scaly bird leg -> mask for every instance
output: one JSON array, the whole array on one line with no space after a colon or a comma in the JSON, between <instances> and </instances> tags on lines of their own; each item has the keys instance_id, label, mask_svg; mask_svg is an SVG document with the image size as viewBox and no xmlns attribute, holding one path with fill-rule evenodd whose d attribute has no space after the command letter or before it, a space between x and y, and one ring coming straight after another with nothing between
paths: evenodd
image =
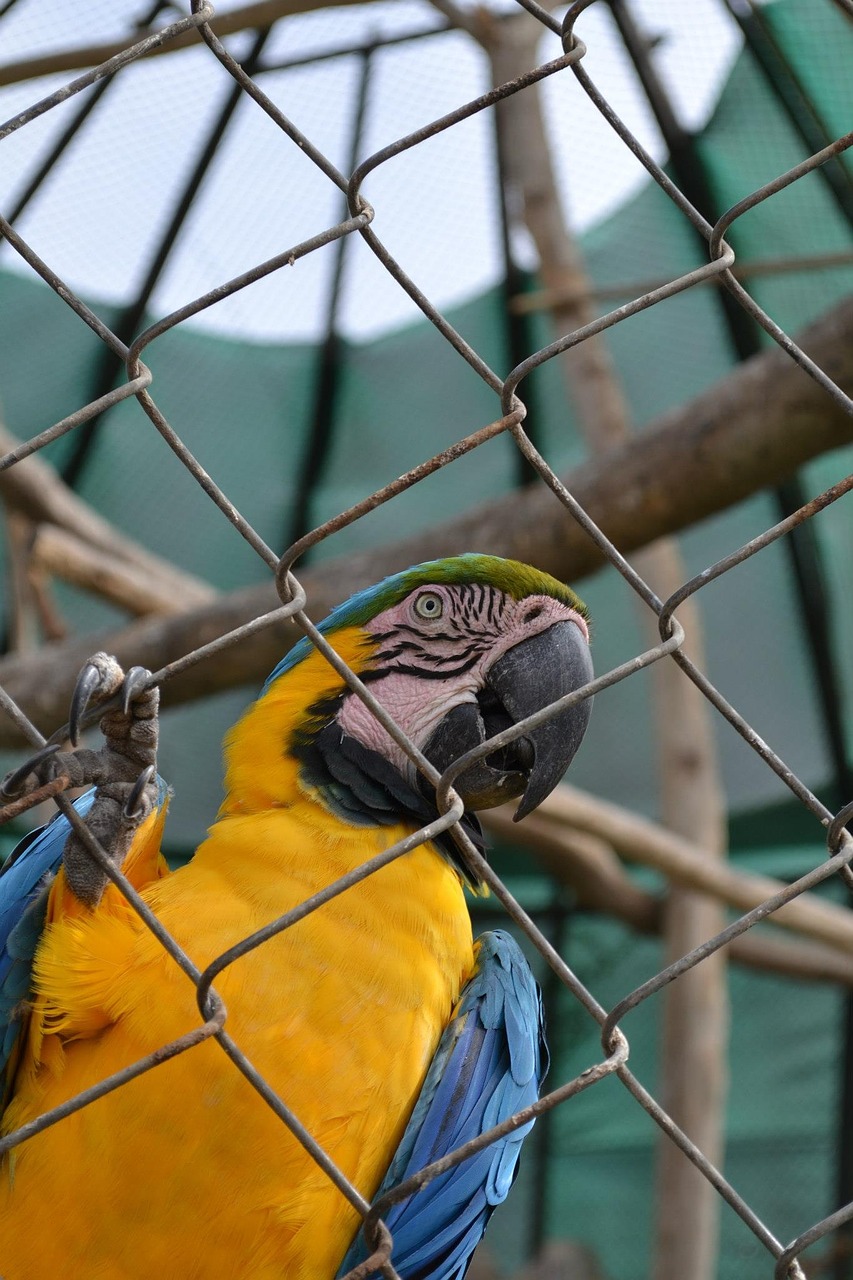
<instances>
[{"instance_id":1,"label":"scaly bird leg","mask_svg":"<svg viewBox=\"0 0 853 1280\"><path fill-rule=\"evenodd\" d=\"M70 787L96 786L96 798L84 821L116 866L121 867L139 827L159 801L159 786L156 774L159 689L144 687L150 672L136 666L125 673L113 656L97 652L82 669L72 696L68 733L74 745L78 740L80 723L89 704L108 701L121 691L121 703L106 710L99 723L105 742L98 751L84 748L62 753L56 747L43 749L6 779L1 787L5 796L13 796L33 773L41 784L64 775ZM73 829L67 840L63 855L67 883L77 897L90 908L97 906L108 880Z\"/></svg>"}]
</instances>

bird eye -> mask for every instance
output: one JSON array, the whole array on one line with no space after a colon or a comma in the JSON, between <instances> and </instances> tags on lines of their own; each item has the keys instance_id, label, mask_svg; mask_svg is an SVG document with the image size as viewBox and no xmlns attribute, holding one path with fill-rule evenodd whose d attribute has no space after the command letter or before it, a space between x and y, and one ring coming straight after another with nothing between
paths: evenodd
<instances>
[{"instance_id":1,"label":"bird eye","mask_svg":"<svg viewBox=\"0 0 853 1280\"><path fill-rule=\"evenodd\" d=\"M443 609L443 600L437 593L429 592L425 592L418 597L414 604L414 610L421 618L428 619L437 619L442 615Z\"/></svg>"}]
</instances>

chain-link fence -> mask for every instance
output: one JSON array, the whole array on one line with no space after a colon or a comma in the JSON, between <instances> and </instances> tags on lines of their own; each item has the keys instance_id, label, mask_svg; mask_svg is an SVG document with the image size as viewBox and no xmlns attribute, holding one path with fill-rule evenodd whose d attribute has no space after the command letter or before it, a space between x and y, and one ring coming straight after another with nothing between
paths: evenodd
<instances>
[{"instance_id":1,"label":"chain-link fence","mask_svg":"<svg viewBox=\"0 0 853 1280\"><path fill-rule=\"evenodd\" d=\"M201 41L234 81L234 102L249 99L279 133L276 145L300 148L337 200L346 197L347 215L312 227L309 234L138 331L139 315L125 340L43 261L10 221L0 219L1 235L93 333L127 375L116 387L109 376L102 392L3 457L4 471L64 436L80 431L117 403L133 398L182 466L274 578L282 605L178 657L150 675L149 685L166 685L200 661L286 619L293 619L437 790L441 817L235 946L201 972L163 927L62 795L55 798L91 854L195 986L202 1025L1 1140L1 1154L96 1099L208 1039L214 1039L269 1106L325 1170L330 1180L364 1218L373 1256L347 1280L377 1271L394 1278L393 1242L381 1224L382 1212L442 1172L537 1115L562 1106L612 1074L708 1181L770 1254L776 1277L804 1275L798 1259L810 1246L853 1217L853 1204L815 1224L789 1242L780 1240L632 1072L622 1021L629 1012L805 892L836 875L853 888L853 842L845 829L853 804L832 813L684 652L685 636L676 611L711 583L819 514L853 488L853 476L844 477L681 585L662 601L570 492L525 429L525 382L544 365L617 324L710 281L726 290L733 306L754 321L846 414L853 414L853 403L828 373L779 327L734 273L735 256L726 239L740 218L842 154L853 142L849 131L745 195L711 226L685 192L690 183L674 181L621 120L586 70L581 16L594 0L579 0L561 20L531 0L521 0L524 9L562 42L562 53L375 151L359 163L359 128L355 126L351 170L342 173L269 97L250 70L264 42L261 36L239 64L214 32L212 6L194 2L192 13L114 52L95 67L22 110L0 128L1 142L84 90L109 82L148 55L186 40ZM537 1104L410 1178L372 1207L342 1173L231 1038L214 982L225 967L398 857L454 826L463 811L452 785L461 771L568 706L606 690L658 662L674 663L813 817L826 841L826 857L814 868L682 956L607 1010L579 979L459 828L456 835L478 875L578 1004L601 1028L602 1055L575 1078L554 1082ZM605 561L617 570L659 627L660 641L598 677L584 688L491 740L440 777L308 618L311 597L299 582L299 558L356 521L500 435L510 441ZM391 281L413 301L454 352L477 374L496 403L495 416L443 450L292 542L280 556L229 498L229 477L208 474L163 411L148 355L165 335L275 273L354 235L362 239ZM708 263L664 282L554 341L525 353L505 379L497 374L405 271L374 226L378 212L361 193L364 185L379 169L530 87L559 77L573 77L624 146L630 150L686 222L707 245ZM4 711L36 749L45 741L16 701L0 691ZM853 20L851 0L837 0L837 8ZM464 24L471 16L466 10L451 13Z\"/></svg>"}]
</instances>

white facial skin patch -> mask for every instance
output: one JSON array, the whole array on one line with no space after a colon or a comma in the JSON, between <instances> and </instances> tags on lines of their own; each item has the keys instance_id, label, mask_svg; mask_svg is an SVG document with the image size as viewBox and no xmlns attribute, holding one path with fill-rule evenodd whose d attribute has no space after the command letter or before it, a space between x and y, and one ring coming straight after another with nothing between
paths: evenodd
<instances>
[{"instance_id":1,"label":"white facial skin patch","mask_svg":"<svg viewBox=\"0 0 853 1280\"><path fill-rule=\"evenodd\" d=\"M384 673L370 680L370 690L417 746L423 747L443 717L455 706L476 701L492 664L516 645L548 630L558 622L572 621L589 642L587 622L576 610L548 595L530 595L519 601L491 586L478 584L424 585L368 623L365 629L378 639L373 667ZM356 695L350 692L344 699L336 720L344 732L392 762L403 774L411 767L405 754Z\"/></svg>"}]
</instances>

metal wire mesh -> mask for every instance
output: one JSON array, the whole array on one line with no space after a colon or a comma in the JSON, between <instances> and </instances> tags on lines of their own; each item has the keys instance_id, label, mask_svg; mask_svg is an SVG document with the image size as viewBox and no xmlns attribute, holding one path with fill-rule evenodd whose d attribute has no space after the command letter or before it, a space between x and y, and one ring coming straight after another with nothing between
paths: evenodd
<instances>
[{"instance_id":1,"label":"metal wire mesh","mask_svg":"<svg viewBox=\"0 0 853 1280\"><path fill-rule=\"evenodd\" d=\"M836 875L853 888L853 840L846 830L853 803L832 814L684 652L685 635L677 617L678 607L726 572L817 515L853 488L853 476L846 477L661 600L589 517L525 432L524 380L537 368L596 334L707 280L717 280L744 311L850 415L853 402L765 312L733 274L734 254L724 238L736 220L853 145L853 133L847 133L746 195L712 226L627 128L584 69L585 45L575 32L576 21L594 0L577 0L561 21L533 0L518 2L562 42L563 53L385 146L344 174L273 102L209 27L212 6L193 0L191 14L133 42L0 125L1 141L77 94L131 66L154 48L195 35L232 78L237 96L251 100L287 141L296 145L347 204L347 214L173 311L125 342L37 254L10 222L0 217L0 233L127 370L121 384L92 399L0 460L3 470L93 420L108 407L133 396L176 458L274 577L282 606L197 648L150 675L149 686L165 683L199 660L285 618L292 618L436 788L441 816L218 957L204 972L199 971L144 903L63 796L56 800L95 859L194 985L201 1021L197 1028L0 1140L1 1154L108 1092L212 1037L363 1217L373 1255L347 1277L395 1276L392 1239L381 1221L387 1208L496 1138L613 1075L720 1194L768 1252L776 1277L803 1275L798 1259L805 1250L853 1216L853 1204L816 1223L790 1242L781 1241L641 1083L628 1065L629 1043L620 1025L628 1012L803 892ZM465 768L564 708L662 661L674 662L824 829L828 856L821 863L606 1009L577 977L459 828L471 864L560 980L601 1029L601 1056L582 1073L551 1088L535 1105L423 1170L371 1206L334 1164L228 1034L226 1010L215 989L216 978L229 964L409 850L450 828L463 813L452 783ZM462 758L441 778L313 625L305 611L310 602L297 576L299 557L367 513L500 434L509 439L657 620L661 641ZM223 483L208 474L167 419L157 400L157 381L144 359L164 334L273 273L349 236L361 236L383 268L499 400L500 415L294 542L279 556L230 500ZM669 279L596 320L527 355L504 379L497 375L406 273L374 228L374 210L361 192L366 178L384 165L535 83L573 76L609 126L707 244L708 263L677 278ZM36 748L45 741L20 707L1 689L0 705ZM853 17L851 0L837 1Z\"/></svg>"}]
</instances>

